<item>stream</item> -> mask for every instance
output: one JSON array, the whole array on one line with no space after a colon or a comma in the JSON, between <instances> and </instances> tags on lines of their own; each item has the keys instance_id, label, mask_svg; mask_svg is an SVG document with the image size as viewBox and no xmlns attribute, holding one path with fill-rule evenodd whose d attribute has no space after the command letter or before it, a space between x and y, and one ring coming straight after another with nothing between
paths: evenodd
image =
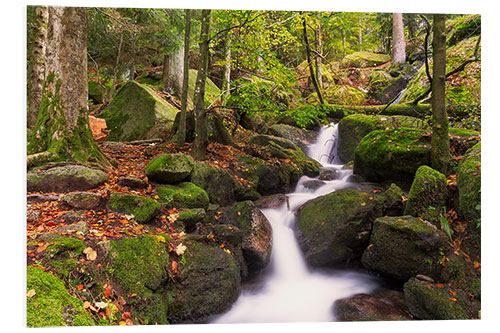
<instances>
[{"instance_id":1,"label":"stream","mask_svg":"<svg viewBox=\"0 0 500 333\"><path fill-rule=\"evenodd\" d=\"M378 285L377 279L372 276L350 270L320 269L311 269L306 263L292 228L295 221L294 211L301 205L312 199L349 186L348 178L353 172L349 170L341 170L342 165L336 157L337 124L333 124L322 128L315 143L310 146L308 155L321 163L325 167L339 170L340 178L330 181L324 181L324 185L314 190L303 184L316 178L304 176L298 181L294 192L288 194L290 209L289 211L286 204L276 208L262 210L273 227L273 246L270 264L266 271L255 281L247 283L243 286L241 295L229 311L214 318L210 323L281 323L304 322L326 322L335 321L332 304L338 299L348 297L358 293L371 293Z\"/></svg>"}]
</instances>

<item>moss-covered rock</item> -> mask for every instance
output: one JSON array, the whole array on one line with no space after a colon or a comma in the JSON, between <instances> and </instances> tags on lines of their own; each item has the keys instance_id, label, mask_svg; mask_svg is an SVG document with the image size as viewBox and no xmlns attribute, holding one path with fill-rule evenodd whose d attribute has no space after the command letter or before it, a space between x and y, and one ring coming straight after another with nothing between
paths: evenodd
<instances>
[{"instance_id":1,"label":"moss-covered rock","mask_svg":"<svg viewBox=\"0 0 500 333\"><path fill-rule=\"evenodd\" d=\"M27 191L54 192L64 192L93 189L102 185L109 180L108 175L103 171L90 168L79 165L67 165L47 169L40 172L37 170L32 170L27 173Z\"/></svg>"},{"instance_id":2,"label":"moss-covered rock","mask_svg":"<svg viewBox=\"0 0 500 333\"><path fill-rule=\"evenodd\" d=\"M439 227L440 225L439 216L442 212L442 208L445 207L447 198L446 176L436 170L435 170L425 165L418 168L410 190L403 215L410 215L423 218Z\"/></svg>"},{"instance_id":3,"label":"moss-covered rock","mask_svg":"<svg viewBox=\"0 0 500 333\"><path fill-rule=\"evenodd\" d=\"M195 208L193 209L186 210L179 212L179 213L176 221L180 223L184 226L184 229L189 231L190 230L198 223L204 220L207 215L205 209L201 208Z\"/></svg>"},{"instance_id":4,"label":"moss-covered rock","mask_svg":"<svg viewBox=\"0 0 500 333\"><path fill-rule=\"evenodd\" d=\"M470 37L480 35L481 31L481 15L473 14L467 15L461 15L451 20L447 20L446 28L448 32L446 41L448 46L452 46L461 41Z\"/></svg>"},{"instance_id":5,"label":"moss-covered rock","mask_svg":"<svg viewBox=\"0 0 500 333\"><path fill-rule=\"evenodd\" d=\"M310 145L316 140L317 136L317 132L311 131L306 130L301 128L289 125L283 124L275 124L268 129L268 134L284 138L291 141L304 151L303 152L307 153L308 147Z\"/></svg>"},{"instance_id":6,"label":"moss-covered rock","mask_svg":"<svg viewBox=\"0 0 500 333\"><path fill-rule=\"evenodd\" d=\"M464 217L468 222L468 229L472 236L475 244L480 245L480 240L481 230L480 226L481 216L481 143L478 143L466 152L465 156L460 162L457 171L457 186L459 197L458 208L460 215Z\"/></svg>"},{"instance_id":7,"label":"moss-covered rock","mask_svg":"<svg viewBox=\"0 0 500 333\"><path fill-rule=\"evenodd\" d=\"M461 290L449 287L449 286L444 287L424 281L419 280L412 278L404 284L404 291L406 302L411 313L417 318L427 320L446 320L469 319L478 318L478 305L473 302L469 296Z\"/></svg>"},{"instance_id":8,"label":"moss-covered rock","mask_svg":"<svg viewBox=\"0 0 500 333\"><path fill-rule=\"evenodd\" d=\"M194 322L201 322L209 317L227 311L240 294L241 285L240 270L236 259L218 246L199 243L191 243L184 254L185 265L183 264L176 282L168 284L166 294L169 298L168 316L171 323Z\"/></svg>"},{"instance_id":9,"label":"moss-covered rock","mask_svg":"<svg viewBox=\"0 0 500 333\"><path fill-rule=\"evenodd\" d=\"M405 184L411 183L418 168L423 165L428 165L430 160L430 137L423 134L427 133L423 130L407 128L400 128L388 130L377 130L370 133L362 139L355 150L354 165L354 173L360 175L369 181L382 182L388 180Z\"/></svg>"},{"instance_id":10,"label":"moss-covered rock","mask_svg":"<svg viewBox=\"0 0 500 333\"><path fill-rule=\"evenodd\" d=\"M399 75L399 72L395 71L391 71L390 74L382 70L371 72L368 87L368 96L373 98L377 100L382 104L387 104L401 92L406 86L407 82L403 76ZM394 73L396 76L392 77Z\"/></svg>"},{"instance_id":11,"label":"moss-covered rock","mask_svg":"<svg viewBox=\"0 0 500 333\"><path fill-rule=\"evenodd\" d=\"M205 190L189 182L184 182L174 185L163 185L156 188L156 192L159 197L159 202L164 206L168 208L200 208L207 209L209 204L209 198Z\"/></svg>"},{"instance_id":12,"label":"moss-covered rock","mask_svg":"<svg viewBox=\"0 0 500 333\"><path fill-rule=\"evenodd\" d=\"M206 77L204 101L206 107L211 104L219 97L221 93L220 89L216 86L210 78ZM189 69L188 95L189 99L188 105L192 107L192 101L194 101L194 96L198 71L199 70L193 69Z\"/></svg>"},{"instance_id":13,"label":"moss-covered rock","mask_svg":"<svg viewBox=\"0 0 500 333\"><path fill-rule=\"evenodd\" d=\"M167 273L166 269L169 258L165 244L160 241L157 237L150 235L140 235L140 236L110 241L109 247L110 249L107 257L106 274L119 285L124 295L136 294L138 296L127 299L127 303L133 306L139 317L146 324L164 324L168 323L167 319L168 307L168 299L164 293L164 286L167 281Z\"/></svg>"},{"instance_id":14,"label":"moss-covered rock","mask_svg":"<svg viewBox=\"0 0 500 333\"><path fill-rule=\"evenodd\" d=\"M100 117L106 120L107 127L110 131L107 140L114 141L127 141L158 138L164 138L171 134L172 125L178 110L163 99L149 86L133 81L129 81L121 88L108 106L100 113Z\"/></svg>"},{"instance_id":15,"label":"moss-covered rock","mask_svg":"<svg viewBox=\"0 0 500 333\"><path fill-rule=\"evenodd\" d=\"M194 165L194 161L192 157L188 155L180 153L174 154L161 154L154 157L145 168L145 173L149 180L165 184L175 184L184 181L192 172Z\"/></svg>"},{"instance_id":16,"label":"moss-covered rock","mask_svg":"<svg viewBox=\"0 0 500 333\"><path fill-rule=\"evenodd\" d=\"M133 215L135 220L139 223L148 223L159 213L160 209L160 204L153 199L137 195L127 194L128 193L113 192L110 196L109 202L109 206L111 210L119 213Z\"/></svg>"},{"instance_id":17,"label":"moss-covered rock","mask_svg":"<svg viewBox=\"0 0 500 333\"><path fill-rule=\"evenodd\" d=\"M236 226L242 231L243 237L241 247L248 268L248 272L252 274L256 273L267 267L270 261L272 246L272 228L269 222L261 210L257 208L253 202L249 201L244 201L233 205L224 209L223 214L220 219L223 223Z\"/></svg>"},{"instance_id":18,"label":"moss-covered rock","mask_svg":"<svg viewBox=\"0 0 500 333\"><path fill-rule=\"evenodd\" d=\"M94 209L99 206L102 198L102 195L98 193L88 192L75 192L68 194L64 195L62 199L65 203L72 207L79 209Z\"/></svg>"},{"instance_id":19,"label":"moss-covered rock","mask_svg":"<svg viewBox=\"0 0 500 333\"><path fill-rule=\"evenodd\" d=\"M223 206L227 206L235 201L235 186L234 181L230 174L224 169L213 167L205 163L197 162L194 165L193 170L189 178L189 181L205 190L208 195L210 202L216 204Z\"/></svg>"},{"instance_id":20,"label":"moss-covered rock","mask_svg":"<svg viewBox=\"0 0 500 333\"><path fill-rule=\"evenodd\" d=\"M385 215L390 216L400 216L403 212L403 197L404 193L403 193L402 189L392 182L391 185L384 191L383 196L383 210Z\"/></svg>"},{"instance_id":21,"label":"moss-covered rock","mask_svg":"<svg viewBox=\"0 0 500 333\"><path fill-rule=\"evenodd\" d=\"M363 137L374 130L379 130L403 127L410 128L424 128L424 122L417 118L406 116L382 116L358 114L355 114L344 117L339 123L338 128L339 135L338 144L338 154L342 161L346 162L354 159L354 152L357 146Z\"/></svg>"},{"instance_id":22,"label":"moss-covered rock","mask_svg":"<svg viewBox=\"0 0 500 333\"><path fill-rule=\"evenodd\" d=\"M390 56L385 54L381 54L359 51L361 52L355 52L346 56L341 62L341 66L345 68L350 67L362 68L378 66L384 64L390 60Z\"/></svg>"},{"instance_id":23,"label":"moss-covered rock","mask_svg":"<svg viewBox=\"0 0 500 333\"><path fill-rule=\"evenodd\" d=\"M77 298L69 294L62 280L45 271L41 268L37 267L27 266L27 280L26 291L34 290L34 296L27 298L26 309L26 318L28 327L47 327L70 326L91 326L96 324L91 316L87 313L83 306L83 302Z\"/></svg>"},{"instance_id":24,"label":"moss-covered rock","mask_svg":"<svg viewBox=\"0 0 500 333\"><path fill-rule=\"evenodd\" d=\"M106 90L105 86L102 85L95 81L89 81L88 84L88 96L89 102L91 102L94 104L102 104L104 101L104 97Z\"/></svg>"},{"instance_id":25,"label":"moss-covered rock","mask_svg":"<svg viewBox=\"0 0 500 333\"><path fill-rule=\"evenodd\" d=\"M299 208L297 223L295 227L298 237L298 242L304 253L306 261L313 266L320 266L352 261L359 258L363 250L368 244L372 222L375 217L382 215L379 198L355 189L342 189L327 195L322 196L309 201Z\"/></svg>"},{"instance_id":26,"label":"moss-covered rock","mask_svg":"<svg viewBox=\"0 0 500 333\"><path fill-rule=\"evenodd\" d=\"M342 85L332 84L324 90L322 94L323 100L328 104L353 105L362 105L366 103L367 93L355 88L348 85ZM319 101L318 97L316 92L310 94L307 98L307 103L318 103Z\"/></svg>"},{"instance_id":27,"label":"moss-covered rock","mask_svg":"<svg viewBox=\"0 0 500 333\"><path fill-rule=\"evenodd\" d=\"M402 216L400 217L383 217L377 218L374 222L369 244L363 253L361 261L366 268L373 270L389 277L401 280L406 280L419 274L423 274L431 277L435 279L439 277L441 266L439 262L441 258L440 250L446 243L446 238L434 225L411 216Z\"/></svg>"}]
</instances>

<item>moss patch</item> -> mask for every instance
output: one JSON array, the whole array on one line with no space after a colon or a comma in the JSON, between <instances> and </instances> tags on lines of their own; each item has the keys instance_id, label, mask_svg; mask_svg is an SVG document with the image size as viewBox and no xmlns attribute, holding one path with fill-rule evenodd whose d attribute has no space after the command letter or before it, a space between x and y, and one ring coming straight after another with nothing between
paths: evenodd
<instances>
[{"instance_id":1,"label":"moss patch","mask_svg":"<svg viewBox=\"0 0 500 333\"><path fill-rule=\"evenodd\" d=\"M139 223L146 223L150 221L159 213L160 209L159 203L154 200L150 198L125 193L113 192L110 196L109 205L112 210L120 213L129 214L133 215L135 220Z\"/></svg>"},{"instance_id":2,"label":"moss patch","mask_svg":"<svg viewBox=\"0 0 500 333\"><path fill-rule=\"evenodd\" d=\"M180 153L175 154L162 154L154 157L145 168L145 173L150 180L166 184L173 184L178 183L186 179L192 172L194 165L194 161L192 157L188 155Z\"/></svg>"},{"instance_id":3,"label":"moss patch","mask_svg":"<svg viewBox=\"0 0 500 333\"><path fill-rule=\"evenodd\" d=\"M42 268L27 266L27 291L33 289L36 293L34 296L27 299L27 327L46 327L69 326L88 326L95 325L95 323L89 314L84 310L82 301L68 293L63 282L48 272L44 272Z\"/></svg>"},{"instance_id":4,"label":"moss patch","mask_svg":"<svg viewBox=\"0 0 500 333\"><path fill-rule=\"evenodd\" d=\"M165 185L159 186L156 190L157 195L158 193L160 203L166 207L171 208L175 207L178 208L201 208L208 209L209 198L206 192L201 188L189 182L184 182L176 185Z\"/></svg>"},{"instance_id":5,"label":"moss patch","mask_svg":"<svg viewBox=\"0 0 500 333\"><path fill-rule=\"evenodd\" d=\"M352 67L361 68L378 66L387 62L390 60L390 56L385 54L381 54L366 52L360 51L362 52L355 52L346 56L342 61L341 65L345 68L346 67Z\"/></svg>"},{"instance_id":6,"label":"moss patch","mask_svg":"<svg viewBox=\"0 0 500 333\"><path fill-rule=\"evenodd\" d=\"M207 77L205 85L205 94L204 98L205 106L207 106L214 102L221 92L219 88ZM194 95L197 77L198 71L195 69L189 69L188 95L189 99L192 101L194 100ZM190 103L192 107L192 102Z\"/></svg>"}]
</instances>

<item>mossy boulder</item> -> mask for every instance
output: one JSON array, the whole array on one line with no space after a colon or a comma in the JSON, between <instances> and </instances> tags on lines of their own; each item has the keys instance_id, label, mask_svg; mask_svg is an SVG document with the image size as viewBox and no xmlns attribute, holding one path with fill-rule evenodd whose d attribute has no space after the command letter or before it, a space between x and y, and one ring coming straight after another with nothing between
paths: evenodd
<instances>
[{"instance_id":1,"label":"mossy boulder","mask_svg":"<svg viewBox=\"0 0 500 333\"><path fill-rule=\"evenodd\" d=\"M412 278L404 284L404 293L407 305L410 311L415 317L425 320L447 320L470 319L478 319L479 305L475 302L465 293L461 290L452 287L435 284Z\"/></svg>"},{"instance_id":2,"label":"mossy boulder","mask_svg":"<svg viewBox=\"0 0 500 333\"><path fill-rule=\"evenodd\" d=\"M388 180L398 183L405 184L410 184L413 180L416 171L419 167L430 163L430 136L427 136L424 130L400 127L402 128L386 130L377 130L370 133L363 137L355 150L354 161L354 174L359 174L368 181L381 182Z\"/></svg>"},{"instance_id":3,"label":"mossy boulder","mask_svg":"<svg viewBox=\"0 0 500 333\"><path fill-rule=\"evenodd\" d=\"M168 318L171 323L202 322L212 316L228 310L240 294L241 286L240 270L236 259L217 245L212 245L200 243L190 243L184 254L185 263L181 266L179 275L174 283L167 284L167 290L165 294L169 297Z\"/></svg>"},{"instance_id":4,"label":"mossy boulder","mask_svg":"<svg viewBox=\"0 0 500 333\"><path fill-rule=\"evenodd\" d=\"M182 208L186 209L195 208L200 208L207 209L209 204L209 198L205 190L189 182L183 182L175 185L164 185L156 187L156 192L159 197L159 202L164 206L168 208Z\"/></svg>"},{"instance_id":5,"label":"mossy boulder","mask_svg":"<svg viewBox=\"0 0 500 333\"><path fill-rule=\"evenodd\" d=\"M472 36L476 36L481 34L481 15L473 14L467 15L461 15L451 20L447 20L446 28L448 32L446 42L448 46L452 46L463 40L471 37Z\"/></svg>"},{"instance_id":6,"label":"mossy boulder","mask_svg":"<svg viewBox=\"0 0 500 333\"><path fill-rule=\"evenodd\" d=\"M281 137L291 141L295 144L305 153L307 153L308 147L316 140L317 136L317 132L311 131L297 127L289 125L283 124L275 124L268 129L268 134L275 136Z\"/></svg>"},{"instance_id":7,"label":"mossy boulder","mask_svg":"<svg viewBox=\"0 0 500 333\"><path fill-rule=\"evenodd\" d=\"M440 251L446 244L446 239L443 233L430 223L411 216L401 216L399 217L379 217L373 223L373 228L368 246L363 253L361 261L366 268L370 269L389 277L401 280L406 280L419 274L423 274L435 279L439 278L441 267L440 262L441 258Z\"/></svg>"},{"instance_id":8,"label":"mossy boulder","mask_svg":"<svg viewBox=\"0 0 500 333\"><path fill-rule=\"evenodd\" d=\"M62 199L66 204L74 208L81 209L94 209L98 207L102 199L102 195L98 193L88 192L75 192L64 195Z\"/></svg>"},{"instance_id":9,"label":"mossy boulder","mask_svg":"<svg viewBox=\"0 0 500 333\"><path fill-rule=\"evenodd\" d=\"M38 267L27 266L26 284L26 291L35 290L34 296L27 298L26 309L26 323L28 327L49 327L72 326L90 326L95 325L94 321L84 308L81 300L69 294L62 280Z\"/></svg>"},{"instance_id":10,"label":"mossy boulder","mask_svg":"<svg viewBox=\"0 0 500 333\"><path fill-rule=\"evenodd\" d=\"M329 104L346 105L365 105L368 94L356 88L352 87L348 85L332 84L325 89L322 94L323 99L325 103ZM319 101L318 97L316 92L310 94L307 98L307 103L318 103Z\"/></svg>"},{"instance_id":11,"label":"mossy boulder","mask_svg":"<svg viewBox=\"0 0 500 333\"><path fill-rule=\"evenodd\" d=\"M221 91L210 78L206 77L204 101L206 107L207 106L214 102L220 95ZM188 106L192 107L192 101L194 101L194 97L197 77L199 71L195 69L189 69L188 95Z\"/></svg>"},{"instance_id":12,"label":"mossy boulder","mask_svg":"<svg viewBox=\"0 0 500 333\"><path fill-rule=\"evenodd\" d=\"M402 189L392 182L391 185L384 191L383 196L383 210L385 215L390 216L400 216L403 212L403 197L404 193L403 193Z\"/></svg>"},{"instance_id":13,"label":"mossy boulder","mask_svg":"<svg viewBox=\"0 0 500 333\"><path fill-rule=\"evenodd\" d=\"M160 204L151 198L119 192L114 192L110 194L109 203L109 208L113 211L124 214L133 215L135 220L139 223L147 223L156 217L160 210Z\"/></svg>"},{"instance_id":14,"label":"mossy boulder","mask_svg":"<svg viewBox=\"0 0 500 333\"><path fill-rule=\"evenodd\" d=\"M410 190L403 215L410 215L423 218L439 227L440 225L439 216L442 212L442 208L446 206L446 204L448 193L446 185L446 176L436 170L435 170L425 165L418 168Z\"/></svg>"},{"instance_id":15,"label":"mossy boulder","mask_svg":"<svg viewBox=\"0 0 500 333\"><path fill-rule=\"evenodd\" d=\"M197 223L201 222L206 218L207 214L206 215L206 210L202 208L193 208L195 209L190 209L179 212L178 216L176 221L184 226L184 229L189 231L194 228Z\"/></svg>"},{"instance_id":16,"label":"mossy boulder","mask_svg":"<svg viewBox=\"0 0 500 333\"><path fill-rule=\"evenodd\" d=\"M235 226L241 230L243 237L241 245L242 252L250 274L256 273L267 267L270 261L272 246L272 226L260 209L256 207L252 201L244 201L233 205L224 209L223 214L220 219L223 223Z\"/></svg>"},{"instance_id":17,"label":"mossy boulder","mask_svg":"<svg viewBox=\"0 0 500 333\"><path fill-rule=\"evenodd\" d=\"M299 208L297 222L295 226L299 244L304 253L306 261L312 266L321 266L349 262L360 258L363 251L368 244L372 222L375 217L382 215L379 197L350 188L339 190L327 195L312 199Z\"/></svg>"},{"instance_id":18,"label":"mossy boulder","mask_svg":"<svg viewBox=\"0 0 500 333\"><path fill-rule=\"evenodd\" d=\"M347 162L354 159L354 152L362 138L372 131L397 128L401 127L412 128L422 128L425 126L423 121L417 118L406 116L382 116L374 115L354 114L345 117L341 119L338 125L338 155L343 162Z\"/></svg>"},{"instance_id":19,"label":"mossy boulder","mask_svg":"<svg viewBox=\"0 0 500 333\"><path fill-rule=\"evenodd\" d=\"M105 272L110 279L119 285L124 295L136 294L138 296L127 299L127 303L133 306L138 315L145 324L164 324L168 323L167 319L168 307L168 299L164 292L164 287L168 280L166 268L169 263L169 256L167 250L166 245L160 241L158 237L151 235L141 235L136 237L132 237L109 241L109 252L106 259L107 263Z\"/></svg>"},{"instance_id":20,"label":"mossy boulder","mask_svg":"<svg viewBox=\"0 0 500 333\"><path fill-rule=\"evenodd\" d=\"M105 109L98 116L106 120L107 127L110 131L107 140L112 141L127 141L168 137L172 132L172 125L178 110L158 95L152 87L133 81L129 81L119 90L117 94Z\"/></svg>"},{"instance_id":21,"label":"mossy boulder","mask_svg":"<svg viewBox=\"0 0 500 333\"><path fill-rule=\"evenodd\" d=\"M79 165L68 165L64 166L55 167L45 170L32 170L27 173L27 191L52 192L64 192L93 189L102 185L109 180L109 176L104 172L100 170L94 169Z\"/></svg>"},{"instance_id":22,"label":"mossy boulder","mask_svg":"<svg viewBox=\"0 0 500 333\"><path fill-rule=\"evenodd\" d=\"M381 65L389 61L391 56L384 54L373 53L361 51L359 52L355 52L346 56L341 62L341 66L344 68L352 67L359 68L373 67Z\"/></svg>"},{"instance_id":23,"label":"mossy boulder","mask_svg":"<svg viewBox=\"0 0 500 333\"><path fill-rule=\"evenodd\" d=\"M175 184L183 181L190 176L194 166L194 161L192 157L188 155L180 153L175 154L161 154L154 157L148 164L145 169L145 173L149 180L164 184Z\"/></svg>"},{"instance_id":24,"label":"mossy boulder","mask_svg":"<svg viewBox=\"0 0 500 333\"><path fill-rule=\"evenodd\" d=\"M388 73L382 70L371 72L368 87L368 96L373 98L377 100L382 104L387 104L401 92L406 86L407 82L403 76L399 75L399 72L395 71L391 71L391 74ZM394 78L392 74L397 74Z\"/></svg>"},{"instance_id":25,"label":"mossy boulder","mask_svg":"<svg viewBox=\"0 0 500 333\"><path fill-rule=\"evenodd\" d=\"M104 96L106 92L106 87L101 84L95 81L89 81L88 84L88 96L89 102L91 102L94 104L102 104L104 101Z\"/></svg>"},{"instance_id":26,"label":"mossy boulder","mask_svg":"<svg viewBox=\"0 0 500 333\"><path fill-rule=\"evenodd\" d=\"M468 104L481 105L481 62L477 61L468 65L459 73L452 76L455 79L447 79L446 84L446 104ZM446 73L455 69L465 61L474 57L474 53L477 40L480 37L476 36L461 41L452 47L447 48L446 53ZM400 102L404 103L412 101L428 89L429 85L424 65L410 81L406 89ZM432 59L429 65L432 72ZM479 47L479 54L481 54L481 47Z\"/></svg>"},{"instance_id":27,"label":"mossy boulder","mask_svg":"<svg viewBox=\"0 0 500 333\"><path fill-rule=\"evenodd\" d=\"M235 184L233 179L229 172L220 168L213 167L208 164L200 162L195 162L192 172L188 180L199 187L205 190L211 203L223 206L229 205L235 201Z\"/></svg>"},{"instance_id":28,"label":"mossy boulder","mask_svg":"<svg viewBox=\"0 0 500 333\"><path fill-rule=\"evenodd\" d=\"M404 293L393 290L381 289L371 294L357 294L353 296L337 300L334 304L334 314L337 321L389 321L410 320L414 319L405 303Z\"/></svg>"},{"instance_id":29,"label":"mossy boulder","mask_svg":"<svg viewBox=\"0 0 500 333\"><path fill-rule=\"evenodd\" d=\"M457 187L459 195L459 211L466 220L471 222L475 227L480 220L481 215L481 211L480 207L481 203L481 144L480 142L467 151L465 155L460 162L457 171Z\"/></svg>"}]
</instances>

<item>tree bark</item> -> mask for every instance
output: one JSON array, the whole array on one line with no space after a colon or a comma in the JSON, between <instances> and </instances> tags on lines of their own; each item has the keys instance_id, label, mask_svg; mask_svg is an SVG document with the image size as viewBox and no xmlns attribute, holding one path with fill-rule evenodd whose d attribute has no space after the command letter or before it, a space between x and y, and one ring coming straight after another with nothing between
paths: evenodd
<instances>
[{"instance_id":1,"label":"tree bark","mask_svg":"<svg viewBox=\"0 0 500 333\"><path fill-rule=\"evenodd\" d=\"M179 97L181 94L181 89L183 81L184 66L184 55L185 49L186 48L182 47L170 54L164 56L164 65L162 81L164 86L165 91L175 96Z\"/></svg>"},{"instance_id":2,"label":"tree bark","mask_svg":"<svg viewBox=\"0 0 500 333\"><path fill-rule=\"evenodd\" d=\"M41 105L36 124L28 141L27 153L32 154L48 151L55 160L75 161L83 164L92 162L106 166L110 166L109 162L96 144L90 129L88 115L87 42L87 9L76 7L48 7L48 29L46 51L46 78L44 82Z\"/></svg>"},{"instance_id":3,"label":"tree bark","mask_svg":"<svg viewBox=\"0 0 500 333\"><path fill-rule=\"evenodd\" d=\"M230 36L226 36L224 43L225 51L225 60L223 76L222 85L223 96L222 103L225 106L230 95L230 90L229 92L230 87L231 69L231 41L229 37Z\"/></svg>"},{"instance_id":4,"label":"tree bark","mask_svg":"<svg viewBox=\"0 0 500 333\"><path fill-rule=\"evenodd\" d=\"M400 64L405 63L406 59L405 46L404 30L403 19L402 13L393 13L393 30L392 53L392 64Z\"/></svg>"},{"instance_id":5,"label":"tree bark","mask_svg":"<svg viewBox=\"0 0 500 333\"><path fill-rule=\"evenodd\" d=\"M120 36L120 41L119 43L117 57L115 63L114 71L111 88L109 92L108 99L109 100L111 100L113 96L116 82L116 80L119 70L118 66L119 66L120 57L122 48L123 41L123 37L124 33L122 32Z\"/></svg>"},{"instance_id":6,"label":"tree bark","mask_svg":"<svg viewBox=\"0 0 500 333\"><path fill-rule=\"evenodd\" d=\"M180 147L184 145L186 140L186 123L187 101L188 93L189 71L189 52L190 44L191 22L191 9L185 9L185 25L184 48L183 71L182 91L181 96L181 111L177 133L177 146Z\"/></svg>"},{"instance_id":7,"label":"tree bark","mask_svg":"<svg viewBox=\"0 0 500 333\"><path fill-rule=\"evenodd\" d=\"M318 29L317 35L317 39L318 53L316 57L317 69L317 74L318 84L321 89L323 89L323 85L322 64L323 47L322 34L322 26L320 22Z\"/></svg>"},{"instance_id":8,"label":"tree bark","mask_svg":"<svg viewBox=\"0 0 500 333\"><path fill-rule=\"evenodd\" d=\"M303 21L303 29L304 45L306 49L306 55L309 68L310 74L311 79L321 105L325 104L323 99L322 96L314 69L311 56L310 47L307 34L307 31L306 20L304 16Z\"/></svg>"},{"instance_id":9,"label":"tree bark","mask_svg":"<svg viewBox=\"0 0 500 333\"><path fill-rule=\"evenodd\" d=\"M432 112L431 165L434 169L446 174L450 157L450 149L448 133L449 123L445 106L446 56L445 14L435 14L433 19L434 23L433 42L433 71L432 94Z\"/></svg>"},{"instance_id":10,"label":"tree bark","mask_svg":"<svg viewBox=\"0 0 500 333\"><path fill-rule=\"evenodd\" d=\"M197 79L195 88L194 101L195 125L195 137L191 153L194 159L201 160L206 159L206 149L208 145L208 119L204 103L205 85L208 70L209 44L210 14L211 10L207 9L202 10L200 44L200 54Z\"/></svg>"},{"instance_id":11,"label":"tree bark","mask_svg":"<svg viewBox=\"0 0 500 333\"><path fill-rule=\"evenodd\" d=\"M31 66L28 80L27 93L28 94L27 99L28 108L27 113L27 126L29 129L33 129L35 125L40 107L42 96L43 84L45 77L45 54L47 34L48 8L45 6L37 6L35 9L35 27L33 44L30 46L31 51L30 56Z\"/></svg>"},{"instance_id":12,"label":"tree bark","mask_svg":"<svg viewBox=\"0 0 500 333\"><path fill-rule=\"evenodd\" d=\"M417 31L418 27L416 22L415 17L416 14L407 14L408 20L408 35L410 40L415 38L416 36Z\"/></svg>"}]
</instances>

